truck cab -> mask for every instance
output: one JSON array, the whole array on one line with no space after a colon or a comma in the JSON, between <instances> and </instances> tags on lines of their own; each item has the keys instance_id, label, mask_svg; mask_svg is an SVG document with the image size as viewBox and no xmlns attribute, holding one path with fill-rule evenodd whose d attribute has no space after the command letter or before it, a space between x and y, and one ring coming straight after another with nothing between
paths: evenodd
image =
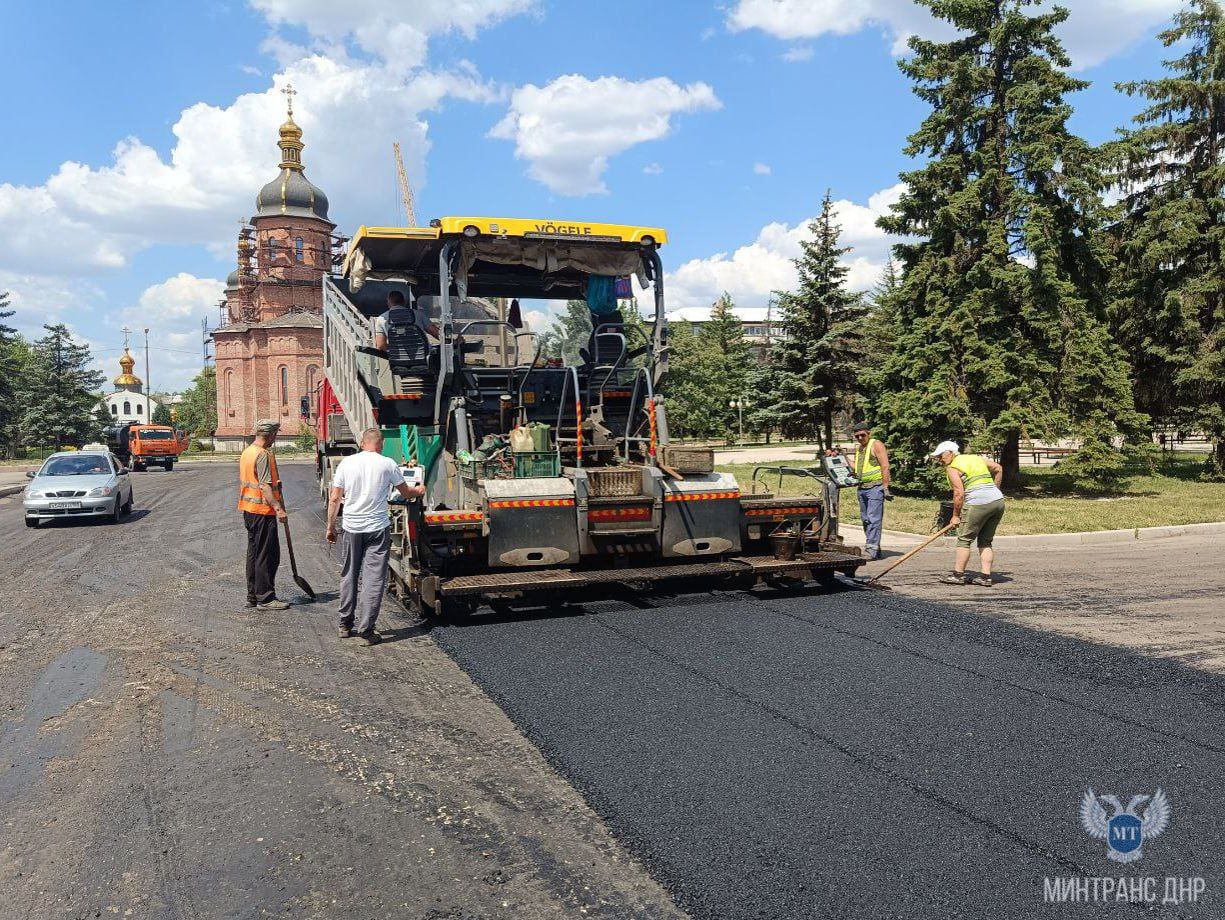
<instances>
[{"instance_id":1,"label":"truck cab","mask_svg":"<svg viewBox=\"0 0 1225 920\"><path fill-rule=\"evenodd\" d=\"M167 471L172 470L175 463L186 448L186 440L172 426L126 422L106 429L107 446L127 467L135 471L143 471L152 465L160 465Z\"/></svg>"}]
</instances>

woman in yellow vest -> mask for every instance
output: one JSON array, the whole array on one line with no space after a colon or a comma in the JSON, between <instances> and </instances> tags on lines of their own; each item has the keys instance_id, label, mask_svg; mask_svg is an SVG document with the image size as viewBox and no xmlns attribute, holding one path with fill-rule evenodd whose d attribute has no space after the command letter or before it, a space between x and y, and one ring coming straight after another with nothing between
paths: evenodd
<instances>
[{"instance_id":1,"label":"woman in yellow vest","mask_svg":"<svg viewBox=\"0 0 1225 920\"><path fill-rule=\"evenodd\" d=\"M987 587L992 586L993 539L1005 508L1004 496L999 487L1002 479L1002 467L994 461L978 455L961 454L958 443L945 440L937 446L930 456L937 459L944 467L953 492L953 515L951 523L959 524L954 569L940 580L948 584L971 584ZM980 574L969 580L966 573L972 545L977 540L980 557Z\"/></svg>"}]
</instances>

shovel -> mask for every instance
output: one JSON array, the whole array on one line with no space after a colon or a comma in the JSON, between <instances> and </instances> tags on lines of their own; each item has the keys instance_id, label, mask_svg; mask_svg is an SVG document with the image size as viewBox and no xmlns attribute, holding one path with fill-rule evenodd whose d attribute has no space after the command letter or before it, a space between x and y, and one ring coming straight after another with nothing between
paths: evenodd
<instances>
[{"instance_id":1,"label":"shovel","mask_svg":"<svg viewBox=\"0 0 1225 920\"><path fill-rule=\"evenodd\" d=\"M316 594L307 581L299 575L296 562L288 519L282 521L284 528L287 549L289 557L292 576L294 581L297 585L312 601L316 600Z\"/></svg>"},{"instance_id":2,"label":"shovel","mask_svg":"<svg viewBox=\"0 0 1225 920\"><path fill-rule=\"evenodd\" d=\"M879 573L867 579L852 579L860 586L880 590L893 590L888 586L880 583L880 579L953 529L957 524L948 524Z\"/></svg>"}]
</instances>

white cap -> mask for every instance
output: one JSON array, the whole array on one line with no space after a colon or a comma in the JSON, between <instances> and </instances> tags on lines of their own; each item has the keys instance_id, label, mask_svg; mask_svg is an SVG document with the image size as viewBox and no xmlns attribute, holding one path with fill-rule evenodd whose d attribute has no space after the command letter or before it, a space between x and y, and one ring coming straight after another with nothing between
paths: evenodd
<instances>
[{"instance_id":1,"label":"white cap","mask_svg":"<svg viewBox=\"0 0 1225 920\"><path fill-rule=\"evenodd\" d=\"M947 440L937 445L929 456L932 458L938 457L945 452L951 452L955 454L961 453L959 446L955 441Z\"/></svg>"}]
</instances>

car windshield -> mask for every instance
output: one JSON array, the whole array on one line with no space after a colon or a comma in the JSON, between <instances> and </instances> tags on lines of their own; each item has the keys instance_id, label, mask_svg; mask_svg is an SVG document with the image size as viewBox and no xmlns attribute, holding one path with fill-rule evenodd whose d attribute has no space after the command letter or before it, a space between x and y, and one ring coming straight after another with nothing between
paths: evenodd
<instances>
[{"instance_id":1,"label":"car windshield","mask_svg":"<svg viewBox=\"0 0 1225 920\"><path fill-rule=\"evenodd\" d=\"M47 461L39 472L39 476L64 476L75 475L108 474L112 472L109 463L104 457L96 455L71 456L53 457Z\"/></svg>"},{"instance_id":2,"label":"car windshield","mask_svg":"<svg viewBox=\"0 0 1225 920\"><path fill-rule=\"evenodd\" d=\"M174 437L173 432L165 430L146 430L142 429L137 431L137 437L142 440L173 440Z\"/></svg>"}]
</instances>

